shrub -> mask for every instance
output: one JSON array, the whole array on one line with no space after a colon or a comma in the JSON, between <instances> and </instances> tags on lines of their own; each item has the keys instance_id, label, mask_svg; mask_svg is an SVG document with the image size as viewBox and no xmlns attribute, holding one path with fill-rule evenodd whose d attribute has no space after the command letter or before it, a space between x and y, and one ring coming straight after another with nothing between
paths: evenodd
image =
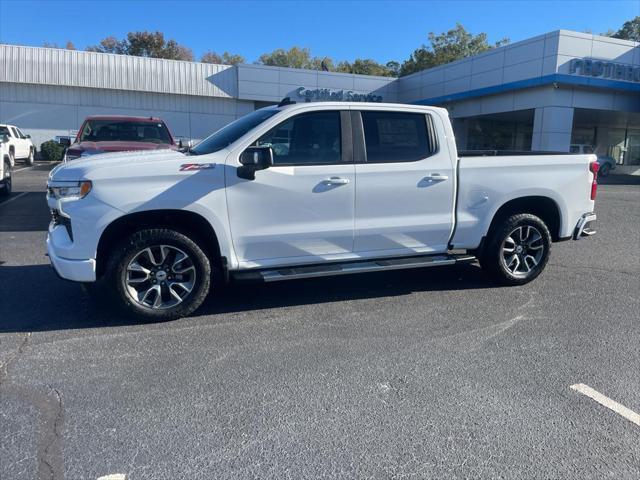
<instances>
[{"instance_id":1,"label":"shrub","mask_svg":"<svg viewBox=\"0 0 640 480\"><path fill-rule=\"evenodd\" d=\"M49 161L61 161L63 157L65 148L58 143L52 140L45 142L41 144L40 150L41 156L44 160Z\"/></svg>"}]
</instances>

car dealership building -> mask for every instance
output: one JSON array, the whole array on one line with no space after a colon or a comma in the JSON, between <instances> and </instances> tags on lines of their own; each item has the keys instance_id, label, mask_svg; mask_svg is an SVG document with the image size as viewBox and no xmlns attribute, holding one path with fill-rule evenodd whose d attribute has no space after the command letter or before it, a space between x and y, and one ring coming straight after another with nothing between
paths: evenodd
<instances>
[{"instance_id":1,"label":"car dealership building","mask_svg":"<svg viewBox=\"0 0 640 480\"><path fill-rule=\"evenodd\" d=\"M227 66L56 49L0 45L0 123L15 124L32 136L35 144L76 131L86 116L102 114L151 115L163 118L176 137L200 139L233 120L257 108L276 103L287 95L295 101L344 100L413 103L446 107L453 119L459 149L479 149L569 151L577 145L593 145L597 154L612 156L618 164L617 172L640 173L640 44L606 37L560 30L494 49L482 54L400 78L381 77L252 65Z\"/></svg>"}]
</instances>

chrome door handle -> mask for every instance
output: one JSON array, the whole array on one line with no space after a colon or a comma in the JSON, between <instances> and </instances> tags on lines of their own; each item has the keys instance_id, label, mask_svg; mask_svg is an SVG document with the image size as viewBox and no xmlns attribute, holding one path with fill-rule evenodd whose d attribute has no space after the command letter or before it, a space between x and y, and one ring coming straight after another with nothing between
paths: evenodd
<instances>
[{"instance_id":1,"label":"chrome door handle","mask_svg":"<svg viewBox=\"0 0 640 480\"><path fill-rule=\"evenodd\" d=\"M441 181L448 180L449 177L447 175L443 175L438 173L433 173L427 177L429 179L433 181Z\"/></svg>"},{"instance_id":2,"label":"chrome door handle","mask_svg":"<svg viewBox=\"0 0 640 480\"><path fill-rule=\"evenodd\" d=\"M334 185L345 185L351 182L348 178L337 177L332 177L323 181L325 184Z\"/></svg>"}]
</instances>

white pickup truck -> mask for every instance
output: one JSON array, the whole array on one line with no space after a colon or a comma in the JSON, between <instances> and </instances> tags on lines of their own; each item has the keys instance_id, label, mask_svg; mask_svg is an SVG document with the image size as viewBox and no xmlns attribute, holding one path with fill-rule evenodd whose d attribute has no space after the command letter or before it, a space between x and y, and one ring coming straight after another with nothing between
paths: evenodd
<instances>
[{"instance_id":1,"label":"white pickup truck","mask_svg":"<svg viewBox=\"0 0 640 480\"><path fill-rule=\"evenodd\" d=\"M101 283L126 310L146 317L164 319L188 315L200 305L216 280L258 279L266 282L331 275L446 265L477 260L495 278L506 285L525 284L540 275L548 260L552 242L592 235L597 169L596 156L563 154L493 155L489 152L472 156L458 152L446 109L420 106L372 103L283 103L279 105L254 111L219 130L185 153L166 151L106 154L61 165L51 172L48 183L48 203L53 215L47 238L48 255L59 276L70 280Z\"/></svg>"},{"instance_id":2,"label":"white pickup truck","mask_svg":"<svg viewBox=\"0 0 640 480\"><path fill-rule=\"evenodd\" d=\"M20 160L24 160L26 164L33 165L34 161L35 151L30 135L25 134L17 127L13 125L0 124L0 138L6 136L8 144L8 154L13 165L16 159Z\"/></svg>"},{"instance_id":3,"label":"white pickup truck","mask_svg":"<svg viewBox=\"0 0 640 480\"><path fill-rule=\"evenodd\" d=\"M14 164L10 155L9 154L9 143L6 135L0 135L0 198L9 196L12 191L12 171Z\"/></svg>"}]
</instances>

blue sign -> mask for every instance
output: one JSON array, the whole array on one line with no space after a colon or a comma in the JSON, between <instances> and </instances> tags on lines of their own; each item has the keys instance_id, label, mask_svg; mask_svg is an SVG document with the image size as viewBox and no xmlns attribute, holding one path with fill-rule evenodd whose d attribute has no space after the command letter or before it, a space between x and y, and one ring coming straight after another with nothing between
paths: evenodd
<instances>
[{"instance_id":1,"label":"blue sign","mask_svg":"<svg viewBox=\"0 0 640 480\"><path fill-rule=\"evenodd\" d=\"M631 65L588 58L573 58L570 63L569 72L572 74L613 79L634 82L640 82L640 67L635 67Z\"/></svg>"}]
</instances>

